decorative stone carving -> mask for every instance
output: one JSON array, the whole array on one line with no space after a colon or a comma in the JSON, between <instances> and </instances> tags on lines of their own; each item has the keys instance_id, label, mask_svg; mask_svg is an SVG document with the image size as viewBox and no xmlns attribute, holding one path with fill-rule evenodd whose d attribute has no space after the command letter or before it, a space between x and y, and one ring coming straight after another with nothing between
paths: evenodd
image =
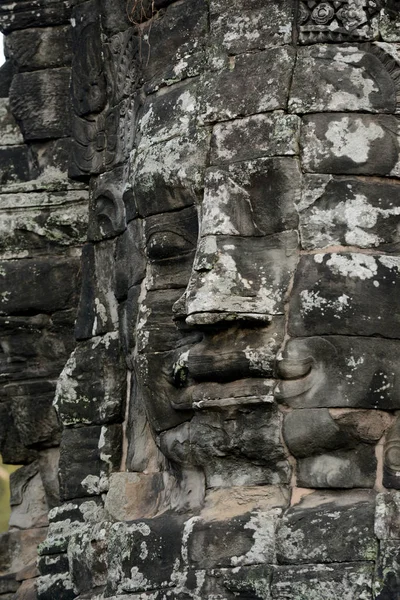
<instances>
[{"instance_id":1,"label":"decorative stone carving","mask_svg":"<svg viewBox=\"0 0 400 600\"><path fill-rule=\"evenodd\" d=\"M298 19L299 39L301 44L311 44L321 42L339 42L371 40L377 37L379 12L385 3L381 0L341 0L334 2L327 2L319 0L305 0L300 2L298 13Z\"/></svg>"}]
</instances>

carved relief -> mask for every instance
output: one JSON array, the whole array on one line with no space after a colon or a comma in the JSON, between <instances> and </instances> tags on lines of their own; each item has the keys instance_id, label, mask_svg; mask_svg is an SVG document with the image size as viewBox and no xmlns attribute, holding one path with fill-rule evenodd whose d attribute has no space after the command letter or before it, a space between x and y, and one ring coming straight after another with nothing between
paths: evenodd
<instances>
[{"instance_id":1,"label":"carved relief","mask_svg":"<svg viewBox=\"0 0 400 600\"><path fill-rule=\"evenodd\" d=\"M301 43L305 44L329 41L335 41L339 42L375 39L376 33L374 19L384 4L382 0L343 0L326 2L319 0L300 1L298 13L299 38Z\"/></svg>"}]
</instances>

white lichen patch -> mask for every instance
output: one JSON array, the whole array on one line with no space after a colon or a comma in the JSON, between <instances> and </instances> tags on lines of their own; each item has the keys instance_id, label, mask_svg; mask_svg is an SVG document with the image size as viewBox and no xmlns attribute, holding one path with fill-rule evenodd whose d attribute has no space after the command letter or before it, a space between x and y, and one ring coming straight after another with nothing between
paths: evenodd
<instances>
[{"instance_id":1,"label":"white lichen patch","mask_svg":"<svg viewBox=\"0 0 400 600\"><path fill-rule=\"evenodd\" d=\"M375 257L370 255L353 253L345 254L339 254L333 253L326 262L327 267L336 275L364 280L376 277L378 270L377 262Z\"/></svg>"},{"instance_id":2,"label":"white lichen patch","mask_svg":"<svg viewBox=\"0 0 400 600\"><path fill-rule=\"evenodd\" d=\"M366 125L361 118L353 118L346 116L340 119L330 122L327 130L325 134L326 139L330 142L330 150L336 157L341 158L346 157L358 164L362 164L367 162L370 152L373 143L385 137L385 130L376 122L370 122Z\"/></svg>"}]
</instances>

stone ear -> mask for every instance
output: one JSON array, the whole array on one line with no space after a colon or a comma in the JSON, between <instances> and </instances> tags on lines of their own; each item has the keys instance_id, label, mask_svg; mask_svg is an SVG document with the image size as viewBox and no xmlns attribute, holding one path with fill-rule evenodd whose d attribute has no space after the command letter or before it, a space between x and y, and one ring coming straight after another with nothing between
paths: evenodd
<instances>
[{"instance_id":1,"label":"stone ear","mask_svg":"<svg viewBox=\"0 0 400 600\"><path fill-rule=\"evenodd\" d=\"M100 184L95 192L91 201L89 209L91 216L88 234L89 239L96 241L112 237L121 233L126 229L125 208L121 193L115 186L108 186L104 187Z\"/></svg>"}]
</instances>

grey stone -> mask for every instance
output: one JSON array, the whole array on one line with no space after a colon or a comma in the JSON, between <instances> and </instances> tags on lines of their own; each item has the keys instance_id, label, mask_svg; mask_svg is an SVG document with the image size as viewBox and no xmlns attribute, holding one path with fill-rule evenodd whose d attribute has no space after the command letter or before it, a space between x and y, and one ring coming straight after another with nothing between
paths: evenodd
<instances>
[{"instance_id":1,"label":"grey stone","mask_svg":"<svg viewBox=\"0 0 400 600\"><path fill-rule=\"evenodd\" d=\"M250 51L290 44L292 36L291 24L293 19L293 8L291 2L287 0L282 0L267 2L267 6L262 0L252 0L248 2L241 0L233 4L226 0L212 0L210 7L211 39L231 54L239 54Z\"/></svg>"},{"instance_id":2,"label":"grey stone","mask_svg":"<svg viewBox=\"0 0 400 600\"><path fill-rule=\"evenodd\" d=\"M242 237L231 235L211 235L202 238L199 244L191 278L186 294L186 313L192 322L196 322L198 313L219 313L219 318L225 313L236 315L245 314L256 314L267 322L274 315L282 314L284 301L288 288L290 277L294 270L297 262L297 234L291 230L283 233L262 237Z\"/></svg>"},{"instance_id":3,"label":"grey stone","mask_svg":"<svg viewBox=\"0 0 400 600\"><path fill-rule=\"evenodd\" d=\"M289 105L289 110L294 113L310 113L352 111L359 112L383 112L394 113L397 108L397 86L391 72L386 69L385 61L383 57L381 62L379 49L374 46L366 47L316 44L305 48L299 48L290 96Z\"/></svg>"},{"instance_id":4,"label":"grey stone","mask_svg":"<svg viewBox=\"0 0 400 600\"><path fill-rule=\"evenodd\" d=\"M394 115L383 115L374 116L366 114L348 113L323 114L304 116L301 138L301 145L303 149L303 154L302 158L304 171L314 173L328 173L346 175L354 174L384 176L398 176L399 172L398 121Z\"/></svg>"},{"instance_id":5,"label":"grey stone","mask_svg":"<svg viewBox=\"0 0 400 600\"><path fill-rule=\"evenodd\" d=\"M320 488L345 488L371 488L375 485L377 464L374 446L361 444L354 450L341 449L334 452L326 453L315 456L300 459L297 464L297 482L299 487Z\"/></svg>"},{"instance_id":6,"label":"grey stone","mask_svg":"<svg viewBox=\"0 0 400 600\"><path fill-rule=\"evenodd\" d=\"M283 430L283 436L290 452L297 458L304 458L315 455L322 454L326 451L331 451L350 446L355 445L355 439L343 432L330 415L328 409L304 409L299 411L295 410L291 412L284 417Z\"/></svg>"},{"instance_id":7,"label":"grey stone","mask_svg":"<svg viewBox=\"0 0 400 600\"><path fill-rule=\"evenodd\" d=\"M383 483L386 488L400 489L400 418L397 412L397 416L392 426L386 436L384 450L384 468Z\"/></svg>"},{"instance_id":8,"label":"grey stone","mask_svg":"<svg viewBox=\"0 0 400 600\"><path fill-rule=\"evenodd\" d=\"M398 596L400 592L400 579L399 575L400 569L400 561L398 541L388 540L390 541L382 541L380 545L380 559L376 569L374 590L376 600L390 600Z\"/></svg>"},{"instance_id":9,"label":"grey stone","mask_svg":"<svg viewBox=\"0 0 400 600\"><path fill-rule=\"evenodd\" d=\"M294 155L299 153L298 141L300 130L300 118L294 115L284 115L277 111L270 114L260 114L214 125L211 143L211 164L221 164L246 160L250 160L266 156L287 155Z\"/></svg>"},{"instance_id":10,"label":"grey stone","mask_svg":"<svg viewBox=\"0 0 400 600\"><path fill-rule=\"evenodd\" d=\"M378 539L383 540L396 540L400 539L400 492L394 491L378 493L376 502L375 525L375 533Z\"/></svg>"},{"instance_id":11,"label":"grey stone","mask_svg":"<svg viewBox=\"0 0 400 600\"><path fill-rule=\"evenodd\" d=\"M0 157L1 161L0 176L0 180L3 185L29 181L35 172L35 168L32 162L28 147L25 145L17 145L13 146L6 146L0 147Z\"/></svg>"},{"instance_id":12,"label":"grey stone","mask_svg":"<svg viewBox=\"0 0 400 600\"><path fill-rule=\"evenodd\" d=\"M116 246L115 269L116 289L115 293L118 300L127 298L130 289L141 282L145 278L146 262L144 248L143 229L141 220L136 219L128 223L126 231L122 235L118 237Z\"/></svg>"},{"instance_id":13,"label":"grey stone","mask_svg":"<svg viewBox=\"0 0 400 600\"><path fill-rule=\"evenodd\" d=\"M23 144L23 136L11 112L9 100L8 98L0 98L0 120L1 142L1 146L15 145L19 145Z\"/></svg>"},{"instance_id":14,"label":"grey stone","mask_svg":"<svg viewBox=\"0 0 400 600\"><path fill-rule=\"evenodd\" d=\"M342 563L358 561L372 561L376 559L377 551L377 541L374 535L375 493L366 491L345 492L316 492L308 496L298 505L291 507L281 521L277 535L277 550L278 562L282 564L333 563Z\"/></svg>"},{"instance_id":15,"label":"grey stone","mask_svg":"<svg viewBox=\"0 0 400 600\"><path fill-rule=\"evenodd\" d=\"M219 121L241 117L268 111L286 108L289 85L294 64L294 56L293 49L289 47L268 49L256 54L242 54L232 59L230 67L223 70L219 73L207 75L204 81L204 91L201 98L202 108L201 114L205 122Z\"/></svg>"},{"instance_id":16,"label":"grey stone","mask_svg":"<svg viewBox=\"0 0 400 600\"><path fill-rule=\"evenodd\" d=\"M289 330L293 336L335 334L368 336L379 335L388 338L399 338L400 323L392 308L395 304L397 295L399 259L395 256L336 252L311 255L301 257L296 274L290 305L291 312Z\"/></svg>"},{"instance_id":17,"label":"grey stone","mask_svg":"<svg viewBox=\"0 0 400 600\"><path fill-rule=\"evenodd\" d=\"M23 470L30 467L23 467L19 471L16 479L19 481L15 482L19 489L14 492L13 499L13 503L9 522L9 526L24 529L29 529L46 526L48 522L47 517L48 508L45 496L45 492L41 478L38 472L32 476L31 472L28 473L26 478L23 478Z\"/></svg>"},{"instance_id":18,"label":"grey stone","mask_svg":"<svg viewBox=\"0 0 400 600\"><path fill-rule=\"evenodd\" d=\"M14 76L10 91L10 100L12 112L21 126L25 139L30 140L63 137L70 135L70 114L69 93L70 71L67 67L58 68L28 73L20 73Z\"/></svg>"},{"instance_id":19,"label":"grey stone","mask_svg":"<svg viewBox=\"0 0 400 600\"><path fill-rule=\"evenodd\" d=\"M247 162L242 162L222 168L207 169L206 176L204 198L202 203L201 236L212 235L227 235L254 236L269 235L297 227L298 217L295 207L300 185L300 170L294 158L265 158Z\"/></svg>"},{"instance_id":20,"label":"grey stone","mask_svg":"<svg viewBox=\"0 0 400 600\"><path fill-rule=\"evenodd\" d=\"M273 579L271 589L273 600L298 600L302 599L313 600L352 600L359 598L372 599L373 581L373 567L371 563L365 562L356 563L352 562L346 562L339 564L332 564L328 565L320 564L284 567L276 567L273 572Z\"/></svg>"},{"instance_id":21,"label":"grey stone","mask_svg":"<svg viewBox=\"0 0 400 600\"><path fill-rule=\"evenodd\" d=\"M33 26L38 27L56 25L67 22L70 16L73 0L67 0L61 4L56 0L38 0L33 7L30 0L23 0L18 3L17 7L13 7L10 11L10 4L3 2L0 8L0 17L1 29L6 33L18 29L22 29Z\"/></svg>"},{"instance_id":22,"label":"grey stone","mask_svg":"<svg viewBox=\"0 0 400 600\"><path fill-rule=\"evenodd\" d=\"M59 378L54 402L59 418L64 426L68 426L80 424L98 425L122 421L126 390L126 372L121 354L118 335L113 333L100 337L96 337L89 341L80 343L69 358Z\"/></svg>"},{"instance_id":23,"label":"grey stone","mask_svg":"<svg viewBox=\"0 0 400 600\"><path fill-rule=\"evenodd\" d=\"M61 67L70 65L72 57L71 38L71 26L59 26L57 27L25 29L21 31L13 31L7 38L7 47L20 72L53 67Z\"/></svg>"},{"instance_id":24,"label":"grey stone","mask_svg":"<svg viewBox=\"0 0 400 600\"><path fill-rule=\"evenodd\" d=\"M122 184L124 177L122 168L117 169L110 173L106 173L92 180L90 193L89 216L88 239L92 241L99 241L103 239L112 238L126 230L126 226L125 209L123 199L123 194L124 190Z\"/></svg>"},{"instance_id":25,"label":"grey stone","mask_svg":"<svg viewBox=\"0 0 400 600\"><path fill-rule=\"evenodd\" d=\"M300 338L289 340L277 367L281 380L275 390L275 395L277 399L295 408L332 407L392 410L398 407L397 374L396 358L398 341L375 338L345 336L336 336Z\"/></svg>"},{"instance_id":26,"label":"grey stone","mask_svg":"<svg viewBox=\"0 0 400 600\"><path fill-rule=\"evenodd\" d=\"M23 313L27 311L39 313L50 313L76 305L76 295L79 288L79 277L78 262L76 258L54 258L23 259L16 261L1 261L1 266L5 277L2 281L0 307L1 313L12 314ZM46 287L43 286L43 281L46 281Z\"/></svg>"},{"instance_id":27,"label":"grey stone","mask_svg":"<svg viewBox=\"0 0 400 600\"><path fill-rule=\"evenodd\" d=\"M143 30L143 39L141 53L143 78L146 82L145 89L148 93L157 90L164 85L170 85L184 79L198 75L204 67L205 63L204 48L208 25L208 7L204 0L190 0L183 5L170 5L165 12L160 14L159 18L150 22Z\"/></svg>"},{"instance_id":28,"label":"grey stone","mask_svg":"<svg viewBox=\"0 0 400 600\"><path fill-rule=\"evenodd\" d=\"M379 23L379 32L384 42L398 42L400 39L400 25L398 13L398 4L397 0L388 0L386 7L382 9L381 13L381 17Z\"/></svg>"},{"instance_id":29,"label":"grey stone","mask_svg":"<svg viewBox=\"0 0 400 600\"><path fill-rule=\"evenodd\" d=\"M367 180L357 177L341 177L325 175L305 175L303 181L302 198L299 205L301 237L303 248L307 250L339 245L357 246L361 248L378 248L389 252L398 251L398 236L397 231L399 219L397 203L397 193L398 187L396 181L374 180Z\"/></svg>"}]
</instances>

